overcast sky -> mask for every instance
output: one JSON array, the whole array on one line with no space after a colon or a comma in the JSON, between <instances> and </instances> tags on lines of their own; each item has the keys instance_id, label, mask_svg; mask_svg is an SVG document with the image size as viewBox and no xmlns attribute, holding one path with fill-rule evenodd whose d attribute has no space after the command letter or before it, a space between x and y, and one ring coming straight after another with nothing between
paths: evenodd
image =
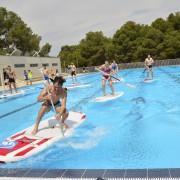
<instances>
[{"instance_id":1,"label":"overcast sky","mask_svg":"<svg viewBox=\"0 0 180 180\"><path fill-rule=\"evenodd\" d=\"M30 26L34 33L36 33L42 37L41 45L48 42L52 45L52 49L50 55L56 56L60 50L61 46L66 45L78 44L81 39L84 38L86 33L90 31L102 31L107 36L112 36L115 32L121 25L130 20L143 24L150 24L154 20L159 17L166 18L169 14L173 12L180 11L180 0L0 0L0 6L4 7L16 13L21 17L24 22Z\"/></svg>"}]
</instances>

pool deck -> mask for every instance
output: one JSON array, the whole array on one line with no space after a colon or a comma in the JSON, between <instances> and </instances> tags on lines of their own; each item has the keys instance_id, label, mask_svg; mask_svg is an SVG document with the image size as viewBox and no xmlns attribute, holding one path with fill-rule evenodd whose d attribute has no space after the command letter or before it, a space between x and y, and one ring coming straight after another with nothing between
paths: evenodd
<instances>
[{"instance_id":1,"label":"pool deck","mask_svg":"<svg viewBox=\"0 0 180 180\"><path fill-rule=\"evenodd\" d=\"M101 180L112 179L165 179L180 179L180 170L179 168L161 169L10 169L0 168L0 179L50 179L54 178L59 179L97 179Z\"/></svg>"},{"instance_id":2,"label":"pool deck","mask_svg":"<svg viewBox=\"0 0 180 180\"><path fill-rule=\"evenodd\" d=\"M16 84L17 88L26 87L31 87L31 85L26 85L26 82L22 80L16 80ZM39 81L33 81L32 84L33 85L41 83L43 83L43 80ZM67 74L63 73L64 74L60 74L67 79L67 78L71 78L71 76ZM87 75L90 73L81 73L77 74L77 78L79 76ZM4 87L2 86L0 86L0 91L3 91L4 89Z\"/></svg>"}]
</instances>

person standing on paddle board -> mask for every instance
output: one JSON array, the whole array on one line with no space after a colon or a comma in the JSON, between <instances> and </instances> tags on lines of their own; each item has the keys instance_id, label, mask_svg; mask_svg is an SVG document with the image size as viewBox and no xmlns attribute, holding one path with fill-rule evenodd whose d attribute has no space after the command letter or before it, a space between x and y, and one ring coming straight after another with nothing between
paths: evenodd
<instances>
[{"instance_id":1,"label":"person standing on paddle board","mask_svg":"<svg viewBox=\"0 0 180 180\"><path fill-rule=\"evenodd\" d=\"M60 121L66 127L64 128L68 128L69 127L65 124L65 120L66 120L68 116L68 112L66 108L67 92L67 90L66 89L62 87L65 80L62 76L58 76L60 77L55 77L55 78L52 85L48 85L45 89L44 88L38 97L38 101L43 103L38 113L37 119L33 129L31 133L33 135L35 135L38 131L39 124L42 118L45 113L50 111L53 107L52 108L51 99L53 103L57 114L56 115L56 119ZM49 94L48 92L49 90ZM61 98L61 102L60 100Z\"/></svg>"},{"instance_id":2,"label":"person standing on paddle board","mask_svg":"<svg viewBox=\"0 0 180 180\"><path fill-rule=\"evenodd\" d=\"M44 78L44 81L45 79L48 83L49 81L49 71L46 67L45 65L43 69L44 70L42 70Z\"/></svg>"},{"instance_id":3,"label":"person standing on paddle board","mask_svg":"<svg viewBox=\"0 0 180 180\"><path fill-rule=\"evenodd\" d=\"M76 80L77 82L76 77L76 67L72 62L70 68L71 66L71 73L72 81L74 84Z\"/></svg>"},{"instance_id":4,"label":"person standing on paddle board","mask_svg":"<svg viewBox=\"0 0 180 180\"><path fill-rule=\"evenodd\" d=\"M102 74L102 89L104 97L106 94L106 81L110 82L109 83L110 89L111 87L112 95L114 95L114 91L113 82L111 76L113 74L113 70L108 61L105 61L105 64L104 64L99 67L99 71L100 69L103 73L104 71L104 74Z\"/></svg>"},{"instance_id":5,"label":"person standing on paddle board","mask_svg":"<svg viewBox=\"0 0 180 180\"><path fill-rule=\"evenodd\" d=\"M114 72L114 74L116 74L117 76L118 70L118 66L116 62L114 61L116 60L114 60L111 65L111 67Z\"/></svg>"},{"instance_id":6,"label":"person standing on paddle board","mask_svg":"<svg viewBox=\"0 0 180 180\"><path fill-rule=\"evenodd\" d=\"M16 76L15 71L12 70L10 65L9 67L8 65L7 75L8 73L9 82L8 80L9 88L9 89L12 95L12 85L15 91L16 92L17 92L15 78L16 80Z\"/></svg>"},{"instance_id":7,"label":"person standing on paddle board","mask_svg":"<svg viewBox=\"0 0 180 180\"><path fill-rule=\"evenodd\" d=\"M145 67L147 71L147 78L144 80L149 80L153 79L153 72L152 67L154 63L154 61L149 54L148 56L145 60Z\"/></svg>"}]
</instances>

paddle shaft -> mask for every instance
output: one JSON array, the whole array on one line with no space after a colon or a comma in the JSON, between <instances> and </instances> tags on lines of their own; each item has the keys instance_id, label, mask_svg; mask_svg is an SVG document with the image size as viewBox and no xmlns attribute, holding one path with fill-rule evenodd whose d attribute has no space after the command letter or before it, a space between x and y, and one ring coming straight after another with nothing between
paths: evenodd
<instances>
[{"instance_id":1,"label":"paddle shaft","mask_svg":"<svg viewBox=\"0 0 180 180\"><path fill-rule=\"evenodd\" d=\"M97 68L95 69L97 70L105 75L109 76L119 81L125 85L129 87L133 87L133 85L123 82L118 78L115 77Z\"/></svg>"}]
</instances>

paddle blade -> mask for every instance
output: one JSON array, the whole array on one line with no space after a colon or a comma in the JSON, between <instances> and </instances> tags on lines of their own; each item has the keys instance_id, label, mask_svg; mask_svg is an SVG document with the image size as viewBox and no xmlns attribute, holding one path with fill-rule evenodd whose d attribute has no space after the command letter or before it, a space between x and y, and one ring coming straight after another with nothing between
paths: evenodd
<instances>
[{"instance_id":1,"label":"paddle blade","mask_svg":"<svg viewBox=\"0 0 180 180\"><path fill-rule=\"evenodd\" d=\"M136 88L136 86L128 83L126 83L127 86L131 88Z\"/></svg>"}]
</instances>

